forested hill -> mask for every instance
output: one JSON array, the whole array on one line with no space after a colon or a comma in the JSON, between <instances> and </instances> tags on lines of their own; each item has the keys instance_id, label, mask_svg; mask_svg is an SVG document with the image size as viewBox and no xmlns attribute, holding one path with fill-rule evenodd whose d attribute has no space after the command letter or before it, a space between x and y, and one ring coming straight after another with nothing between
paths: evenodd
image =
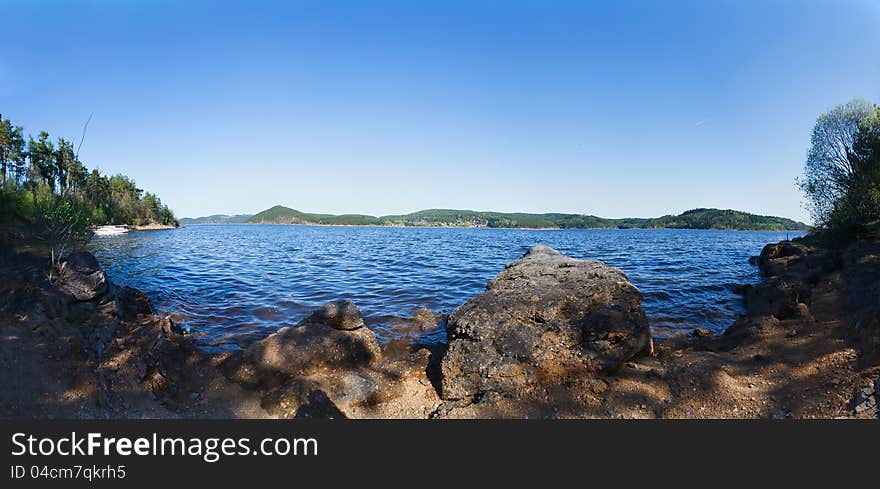
<instances>
[{"instance_id":1,"label":"forested hill","mask_svg":"<svg viewBox=\"0 0 880 489\"><path fill-rule=\"evenodd\" d=\"M133 180L124 175L104 175L96 169L89 170L79 158L73 142L64 138L52 139L47 131L40 131L36 137L27 134L10 120L0 118L0 225L17 225L39 223L57 225L59 229L70 229L77 232L84 232L92 225L112 224L177 226L177 222L172 211L157 195L138 188Z\"/></svg>"},{"instance_id":2,"label":"forested hill","mask_svg":"<svg viewBox=\"0 0 880 489\"><path fill-rule=\"evenodd\" d=\"M704 209L694 209L675 216L669 215L656 218L635 218L609 219L589 215L554 213L540 214L486 212L465 210L437 209L424 210L404 215L392 215L379 217L357 214L338 215L306 213L283 206L276 206L247 218L246 223L345 225L421 226L448 227L536 228L564 229L569 228L656 228L701 229L772 230L809 230L808 225L781 217L763 216L732 210ZM182 219L183 224L195 224L197 220Z\"/></svg>"},{"instance_id":3,"label":"forested hill","mask_svg":"<svg viewBox=\"0 0 880 489\"><path fill-rule=\"evenodd\" d=\"M633 218L611 219L589 215L554 213L542 214L482 212L450 210L428 210L400 216L385 216L379 219L387 224L406 225L441 225L516 228L617 228L625 229L634 228L719 229L748 230L808 230L808 225L788 219L771 216L763 216L732 210L704 209L693 209L678 215L669 215L657 218Z\"/></svg>"},{"instance_id":4,"label":"forested hill","mask_svg":"<svg viewBox=\"0 0 880 489\"><path fill-rule=\"evenodd\" d=\"M810 229L806 224L782 217L756 215L733 210L703 209L693 209L676 216L669 215L649 220L641 227L650 228L710 229L736 229L759 230L789 230L806 231Z\"/></svg>"}]
</instances>

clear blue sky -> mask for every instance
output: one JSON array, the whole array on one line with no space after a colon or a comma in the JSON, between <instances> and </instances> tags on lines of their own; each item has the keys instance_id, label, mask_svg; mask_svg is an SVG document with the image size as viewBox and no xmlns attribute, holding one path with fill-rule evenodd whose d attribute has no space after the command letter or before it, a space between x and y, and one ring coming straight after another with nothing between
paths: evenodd
<instances>
[{"instance_id":1,"label":"clear blue sky","mask_svg":"<svg viewBox=\"0 0 880 489\"><path fill-rule=\"evenodd\" d=\"M801 172L813 121L823 110L857 96L880 102L880 1L808 1L554 2L550 1L384 2L227 2L125 1L56 2L4 0L0 6L4 44L0 54L0 111L34 133L41 129L76 141L87 116L94 114L80 157L90 167L128 174L143 188L154 191L181 216L258 211L278 203L311 212L388 214L441 206L481 210L589 213L607 217L655 216L696 207L734 208L807 220L794 179Z\"/></svg>"}]
</instances>

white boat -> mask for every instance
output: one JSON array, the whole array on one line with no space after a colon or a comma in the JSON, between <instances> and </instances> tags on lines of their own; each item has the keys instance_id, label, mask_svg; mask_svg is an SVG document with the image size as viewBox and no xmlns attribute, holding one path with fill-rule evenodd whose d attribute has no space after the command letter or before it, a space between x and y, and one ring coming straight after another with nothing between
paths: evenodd
<instances>
[{"instance_id":1,"label":"white boat","mask_svg":"<svg viewBox=\"0 0 880 489\"><path fill-rule=\"evenodd\" d=\"M128 232L128 228L126 226L118 225L107 225L103 226L99 226L94 229L94 234L100 236L107 236L118 235L123 234Z\"/></svg>"}]
</instances>

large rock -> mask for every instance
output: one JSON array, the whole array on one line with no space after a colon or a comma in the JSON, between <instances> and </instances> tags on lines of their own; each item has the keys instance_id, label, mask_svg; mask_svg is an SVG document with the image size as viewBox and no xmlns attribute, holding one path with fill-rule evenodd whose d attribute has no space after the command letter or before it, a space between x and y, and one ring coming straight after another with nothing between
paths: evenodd
<instances>
[{"instance_id":1,"label":"large rock","mask_svg":"<svg viewBox=\"0 0 880 489\"><path fill-rule=\"evenodd\" d=\"M341 368L346 369L368 366L380 358L380 350L374 333L366 327L356 306L351 301L342 301L327 304L295 326L282 328L275 333L249 347L244 353L244 361L254 366L258 371L278 373L287 376L297 376L318 368Z\"/></svg>"},{"instance_id":2,"label":"large rock","mask_svg":"<svg viewBox=\"0 0 880 489\"><path fill-rule=\"evenodd\" d=\"M99 265L95 257L91 253L83 251L70 255L62 264L61 272L57 279L56 285L58 289L79 301L92 301L106 297L110 291L110 285L105 272Z\"/></svg>"},{"instance_id":3,"label":"large rock","mask_svg":"<svg viewBox=\"0 0 880 489\"><path fill-rule=\"evenodd\" d=\"M427 417L441 401L426 374L431 354L425 350L412 352L400 358L383 355L373 332L365 326L357 307L351 301L340 301L324 305L294 327L287 327L252 345L240 354L233 353L220 360L220 365L227 377L244 386L260 393L262 406L274 417L384 417Z\"/></svg>"},{"instance_id":4,"label":"large rock","mask_svg":"<svg viewBox=\"0 0 880 489\"><path fill-rule=\"evenodd\" d=\"M756 261L759 267L765 276L774 276L784 272L790 263L808 255L811 251L810 247L800 242L787 240L777 243L771 243L766 245L762 250Z\"/></svg>"},{"instance_id":5,"label":"large rock","mask_svg":"<svg viewBox=\"0 0 880 489\"><path fill-rule=\"evenodd\" d=\"M598 261L582 261L567 257L546 246L535 246L520 259L510 264L488 284L486 291L455 310L447 322L448 350L442 362L442 398L449 400L466 399L488 393L511 394L527 391L535 385L557 383L603 371L614 371L630 358L651 350L650 328L641 306L642 295L627 279L623 272Z\"/></svg>"},{"instance_id":6,"label":"large rock","mask_svg":"<svg viewBox=\"0 0 880 489\"><path fill-rule=\"evenodd\" d=\"M117 311L120 317L124 320L132 320L140 316L148 316L154 313L152 303L148 296L139 290L128 286L117 289L116 297L117 301Z\"/></svg>"},{"instance_id":7,"label":"large rock","mask_svg":"<svg viewBox=\"0 0 880 489\"><path fill-rule=\"evenodd\" d=\"M840 266L835 253L831 253L826 249L817 248L815 238L799 238L794 240L767 244L762 250L761 254L749 261L758 265L764 277L771 277L785 275L788 280L796 280L814 284L824 275Z\"/></svg>"}]
</instances>

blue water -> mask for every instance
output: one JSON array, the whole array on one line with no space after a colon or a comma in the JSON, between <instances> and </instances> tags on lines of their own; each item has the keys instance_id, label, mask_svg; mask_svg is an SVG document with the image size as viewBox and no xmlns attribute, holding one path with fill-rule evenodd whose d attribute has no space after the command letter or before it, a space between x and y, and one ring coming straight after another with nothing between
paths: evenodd
<instances>
[{"instance_id":1,"label":"blue water","mask_svg":"<svg viewBox=\"0 0 880 489\"><path fill-rule=\"evenodd\" d=\"M706 327L721 332L742 313L741 299L734 291L738 285L759 281L757 269L748 263L748 258L759 253L763 246L801 233L698 230L540 230L437 228L330 227L269 225L209 225L95 238L89 244L114 281L138 288L150 295L159 309L186 325L208 347L225 348L243 345L302 319L312 309L328 301L346 298L357 302L368 323L383 341L395 339L396 329L388 326L391 316L406 317L422 306L446 314L483 290L488 281L534 244L544 244L579 259L598 259L623 270L645 296L643 305L657 336ZM419 341L444 341L442 330L427 334Z\"/></svg>"}]
</instances>

